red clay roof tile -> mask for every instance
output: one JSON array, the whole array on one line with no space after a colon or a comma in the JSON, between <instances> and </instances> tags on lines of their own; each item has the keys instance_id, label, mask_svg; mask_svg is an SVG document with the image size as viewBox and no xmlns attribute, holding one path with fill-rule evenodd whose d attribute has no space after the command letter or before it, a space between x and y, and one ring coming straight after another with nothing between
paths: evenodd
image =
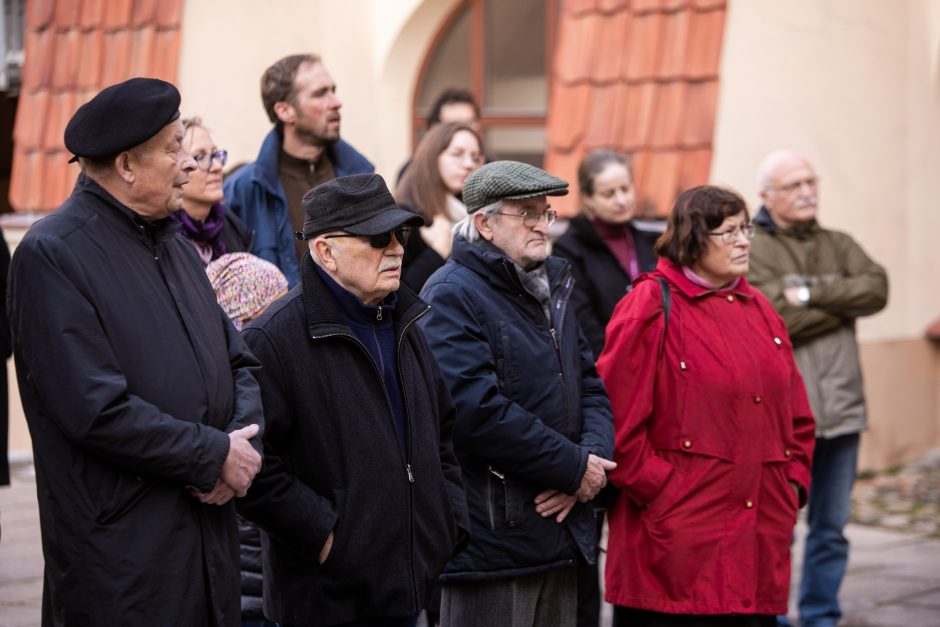
<instances>
[{"instance_id":1,"label":"red clay roof tile","mask_svg":"<svg viewBox=\"0 0 940 627\"><path fill-rule=\"evenodd\" d=\"M695 186L701 185L709 181L712 155L711 147L684 151L680 168L678 186L680 190L685 190Z\"/></svg>"},{"instance_id":2,"label":"red clay roof tile","mask_svg":"<svg viewBox=\"0 0 940 627\"><path fill-rule=\"evenodd\" d=\"M46 117L46 113L49 107L50 95L46 89L34 92L21 91L18 102L13 137L17 148L23 150L37 150L42 147L43 133Z\"/></svg>"},{"instance_id":3,"label":"red clay roof tile","mask_svg":"<svg viewBox=\"0 0 940 627\"><path fill-rule=\"evenodd\" d=\"M618 79L620 75L620 62L628 46L626 36L628 31L629 11L620 11L600 19L599 40L594 45L598 51L594 59L594 69L592 73L594 80L601 83L609 83Z\"/></svg>"},{"instance_id":4,"label":"red clay roof tile","mask_svg":"<svg viewBox=\"0 0 940 627\"><path fill-rule=\"evenodd\" d=\"M612 130L616 107L616 99L617 93L612 85L594 87L590 105L587 130L583 143L589 149L612 145L614 138Z\"/></svg>"},{"instance_id":5,"label":"red clay roof tile","mask_svg":"<svg viewBox=\"0 0 940 627\"><path fill-rule=\"evenodd\" d=\"M42 141L41 149L57 149L63 145L64 132L68 121L76 109L74 92L70 90L57 93L53 93L50 97Z\"/></svg>"},{"instance_id":6,"label":"red clay roof tile","mask_svg":"<svg viewBox=\"0 0 940 627\"><path fill-rule=\"evenodd\" d=\"M662 0L662 6L663 10L667 12L678 11L687 8L690 0Z\"/></svg>"},{"instance_id":7,"label":"red clay roof tile","mask_svg":"<svg viewBox=\"0 0 940 627\"><path fill-rule=\"evenodd\" d=\"M70 29L56 33L55 44L55 52L51 84L51 88L55 91L71 88L75 85L78 72L78 66L81 60L79 52L82 35L77 29Z\"/></svg>"},{"instance_id":8,"label":"red clay roof tile","mask_svg":"<svg viewBox=\"0 0 940 627\"><path fill-rule=\"evenodd\" d=\"M106 0L82 0L81 13L79 20L80 27L84 30L95 29L99 28L103 22Z\"/></svg>"},{"instance_id":9,"label":"red clay roof tile","mask_svg":"<svg viewBox=\"0 0 940 627\"><path fill-rule=\"evenodd\" d=\"M693 7L701 9L724 9L727 4L726 0L692 0Z\"/></svg>"},{"instance_id":10,"label":"red clay roof tile","mask_svg":"<svg viewBox=\"0 0 940 627\"><path fill-rule=\"evenodd\" d=\"M687 52L686 76L693 79L716 77L718 72L725 15L725 11L718 10L692 11L693 16Z\"/></svg>"},{"instance_id":11,"label":"red clay roof tile","mask_svg":"<svg viewBox=\"0 0 940 627\"><path fill-rule=\"evenodd\" d=\"M130 58L127 71L130 76L150 76L152 65L152 61L154 50L155 28L151 26L131 30Z\"/></svg>"},{"instance_id":12,"label":"red clay roof tile","mask_svg":"<svg viewBox=\"0 0 940 627\"><path fill-rule=\"evenodd\" d=\"M644 14L654 12L659 12L662 6L662 0L632 0L631 5L631 10L636 14Z\"/></svg>"},{"instance_id":13,"label":"red clay roof tile","mask_svg":"<svg viewBox=\"0 0 940 627\"><path fill-rule=\"evenodd\" d=\"M78 65L78 72L75 83L76 87L80 89L86 89L96 87L100 84L102 71L104 39L103 33L96 28L83 33L80 48L80 57L81 61Z\"/></svg>"},{"instance_id":14,"label":"red clay roof tile","mask_svg":"<svg viewBox=\"0 0 940 627\"><path fill-rule=\"evenodd\" d=\"M647 82L627 86L626 101L624 107L622 132L619 138L619 145L630 152L648 145L648 140L651 134L651 126L656 95L658 90L655 83Z\"/></svg>"},{"instance_id":15,"label":"red clay roof tile","mask_svg":"<svg viewBox=\"0 0 940 627\"><path fill-rule=\"evenodd\" d=\"M688 83L687 102L681 134L679 141L683 146L693 146L710 145L713 139L715 117L717 108L718 83L716 80Z\"/></svg>"},{"instance_id":16,"label":"red clay roof tile","mask_svg":"<svg viewBox=\"0 0 940 627\"><path fill-rule=\"evenodd\" d=\"M586 130L592 92L592 87L588 84L583 84L567 86L558 81L553 81L549 112L547 120L547 135L553 147L565 151L569 150L580 142Z\"/></svg>"},{"instance_id":17,"label":"red clay roof tile","mask_svg":"<svg viewBox=\"0 0 940 627\"><path fill-rule=\"evenodd\" d=\"M51 80L55 50L56 34L52 28L39 31L30 31L26 33L25 39L24 62L22 77L24 90L34 91L48 86Z\"/></svg>"},{"instance_id":18,"label":"red clay roof tile","mask_svg":"<svg viewBox=\"0 0 940 627\"><path fill-rule=\"evenodd\" d=\"M15 142L10 197L11 203L17 211L48 210L57 207L68 194L78 173L77 165L67 165L69 155L63 147L64 128L76 108L90 99L104 87L125 80L132 75L155 76L174 82L178 72L179 46L179 25L182 13L182 0L61 0L57 3L47 0L29 0L27 7L23 79L13 136ZM135 29L127 30L132 19Z\"/></svg>"},{"instance_id":19,"label":"red clay roof tile","mask_svg":"<svg viewBox=\"0 0 940 627\"><path fill-rule=\"evenodd\" d=\"M653 215L663 216L668 214L679 192L679 175L682 153L677 151L651 152L646 168L646 178L641 188L638 184L637 188L642 197L649 201Z\"/></svg>"},{"instance_id":20,"label":"red clay roof tile","mask_svg":"<svg viewBox=\"0 0 940 627\"><path fill-rule=\"evenodd\" d=\"M157 5L155 21L159 29L175 29L179 28L182 18L183 0L161 0Z\"/></svg>"},{"instance_id":21,"label":"red clay roof tile","mask_svg":"<svg viewBox=\"0 0 940 627\"><path fill-rule=\"evenodd\" d=\"M54 16L53 18L55 26L58 30L65 30L77 27L79 23L79 18L81 11L81 4L80 0L60 0L55 3Z\"/></svg>"},{"instance_id":22,"label":"red clay roof tile","mask_svg":"<svg viewBox=\"0 0 940 627\"><path fill-rule=\"evenodd\" d=\"M133 8L133 0L109 0L105 4L105 8L102 26L105 31L111 31L126 28L130 20Z\"/></svg>"},{"instance_id":23,"label":"red clay roof tile","mask_svg":"<svg viewBox=\"0 0 940 627\"><path fill-rule=\"evenodd\" d=\"M659 84L656 96L652 126L651 146L655 148L672 148L678 146L680 133L686 109L687 82L683 81L672 82Z\"/></svg>"},{"instance_id":24,"label":"red clay roof tile","mask_svg":"<svg viewBox=\"0 0 940 627\"><path fill-rule=\"evenodd\" d=\"M134 0L131 15L131 19L130 23L132 28L137 28L154 22L156 8L158 4L157 0Z\"/></svg>"},{"instance_id":25,"label":"red clay roof tile","mask_svg":"<svg viewBox=\"0 0 940 627\"><path fill-rule=\"evenodd\" d=\"M51 24L54 13L55 5L55 0L30 0L26 5L24 18L25 28L30 31L34 31L46 29Z\"/></svg>"},{"instance_id":26,"label":"red clay roof tile","mask_svg":"<svg viewBox=\"0 0 940 627\"><path fill-rule=\"evenodd\" d=\"M124 29L111 32L105 32L104 39L105 58L102 69L102 87L114 84L130 77L129 72L132 40L130 32Z\"/></svg>"},{"instance_id":27,"label":"red clay roof tile","mask_svg":"<svg viewBox=\"0 0 940 627\"><path fill-rule=\"evenodd\" d=\"M574 16L580 15L586 13L592 13L596 11L597 7L597 0L564 0L563 12L569 15Z\"/></svg>"},{"instance_id":28,"label":"red clay roof tile","mask_svg":"<svg viewBox=\"0 0 940 627\"><path fill-rule=\"evenodd\" d=\"M612 14L616 12L628 8L630 0L598 0L598 11L605 14Z\"/></svg>"},{"instance_id":29,"label":"red clay roof tile","mask_svg":"<svg viewBox=\"0 0 940 627\"><path fill-rule=\"evenodd\" d=\"M629 31L627 37L625 54L627 58L624 77L628 80L633 81L654 78L658 63L660 52L661 33L663 16L659 13L648 13L633 16L629 23Z\"/></svg>"},{"instance_id":30,"label":"red clay roof tile","mask_svg":"<svg viewBox=\"0 0 940 627\"><path fill-rule=\"evenodd\" d=\"M175 82L178 72L178 62L180 50L180 32L177 28L170 30L158 30L155 37L154 50L151 60L151 64L149 76L162 79L171 82Z\"/></svg>"},{"instance_id":31,"label":"red clay roof tile","mask_svg":"<svg viewBox=\"0 0 940 627\"><path fill-rule=\"evenodd\" d=\"M661 47L657 76L661 79L679 78L683 74L685 69L691 21L691 11L676 11L676 12L663 15Z\"/></svg>"}]
</instances>

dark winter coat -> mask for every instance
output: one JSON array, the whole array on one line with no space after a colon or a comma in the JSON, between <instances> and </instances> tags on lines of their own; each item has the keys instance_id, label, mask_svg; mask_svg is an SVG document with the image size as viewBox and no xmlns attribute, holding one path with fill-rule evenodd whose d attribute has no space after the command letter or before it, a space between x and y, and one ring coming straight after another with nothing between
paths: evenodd
<instances>
[{"instance_id":1,"label":"dark winter coat","mask_svg":"<svg viewBox=\"0 0 940 627\"><path fill-rule=\"evenodd\" d=\"M580 486L589 452L608 459L612 453L613 426L609 402L595 369L593 356L568 302L573 283L567 262L550 256L545 262L552 293L552 324L548 322L539 302L523 286L514 265L502 254L487 252L457 236L449 262L431 277L421 294L432 310L421 322L458 407L454 441L463 470L470 510L471 542L449 563L442 581L498 579L542 571L584 559L593 564L596 533L593 508L587 503L577 503L562 525L535 512L534 497L543 490L554 489L573 495Z\"/></svg>"},{"instance_id":2,"label":"dark winter coat","mask_svg":"<svg viewBox=\"0 0 940 627\"><path fill-rule=\"evenodd\" d=\"M466 503L459 468L452 446L454 408L444 381L416 322L429 308L405 288L401 289L393 313L400 381L406 412L408 451L403 451L381 373L369 352L343 320L336 301L308 255L304 256L302 282L243 331L245 339L264 367L260 376L267 419L264 467L245 499L239 499L239 510L262 529L265 616L290 625L328 625L368 618L416 616L425 606L430 588L468 529ZM335 539L326 561L320 566L318 556L331 530Z\"/></svg>"},{"instance_id":3,"label":"dark winter coat","mask_svg":"<svg viewBox=\"0 0 940 627\"><path fill-rule=\"evenodd\" d=\"M291 286L297 284L300 278L294 235L286 194L278 174L278 158L280 153L282 139L277 129L272 129L265 138L256 161L237 170L224 180L223 187L228 209L236 214L254 235L249 252L278 266L284 274ZM374 172L374 166L351 146L341 139L329 146L329 156L337 177Z\"/></svg>"},{"instance_id":4,"label":"dark winter coat","mask_svg":"<svg viewBox=\"0 0 940 627\"><path fill-rule=\"evenodd\" d=\"M9 322L6 299L7 284L10 262L10 253L2 230L0 230L0 361L3 366L0 370L0 486L9 485L10 481L10 476L8 454L8 430L9 426L8 405L7 361L12 353Z\"/></svg>"},{"instance_id":5,"label":"dark winter coat","mask_svg":"<svg viewBox=\"0 0 940 627\"><path fill-rule=\"evenodd\" d=\"M568 230L553 245L552 253L569 261L575 281L575 287L571 299L580 325L591 346L596 359L604 347L605 330L616 305L629 290L635 277L630 276L604 242L589 218L580 215L570 220ZM657 263L653 248L656 240L662 232L662 228L651 228L644 222L641 229L637 222L628 225L636 245L640 273L652 271Z\"/></svg>"},{"instance_id":6,"label":"dark winter coat","mask_svg":"<svg viewBox=\"0 0 940 627\"><path fill-rule=\"evenodd\" d=\"M18 381L33 444L45 565L43 625L207 625L231 626L240 624L238 541L233 501L223 506L203 505L189 493L189 485L207 493L215 487L230 445L226 432L261 421L260 393L253 373L258 365L218 305L202 266L190 243L176 235L176 223L168 218L149 225L83 174L65 204L31 228L12 257L9 303Z\"/></svg>"},{"instance_id":7,"label":"dark winter coat","mask_svg":"<svg viewBox=\"0 0 940 627\"><path fill-rule=\"evenodd\" d=\"M764 296L742 279L733 290L716 291L697 286L673 263L661 257L655 273L642 276L616 309L608 328L607 345L597 364L614 408L616 432L615 459L618 464L609 479L622 493L608 513L609 534L606 567L606 599L613 604L669 614L786 614L790 579L790 545L799 505L791 480L800 486L803 497L808 492L814 439L814 422L783 322ZM663 303L658 276L669 284L671 305L668 327L664 326Z\"/></svg>"}]
</instances>

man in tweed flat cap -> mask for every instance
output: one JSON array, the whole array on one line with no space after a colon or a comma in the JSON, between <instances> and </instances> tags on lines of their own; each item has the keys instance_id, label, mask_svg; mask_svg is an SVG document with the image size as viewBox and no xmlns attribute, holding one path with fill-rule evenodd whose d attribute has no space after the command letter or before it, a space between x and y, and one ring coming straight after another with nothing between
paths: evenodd
<instances>
[{"instance_id":1,"label":"man in tweed flat cap","mask_svg":"<svg viewBox=\"0 0 940 627\"><path fill-rule=\"evenodd\" d=\"M529 164L501 160L480 167L464 181L463 199L470 215L456 226L452 257L427 282L421 295L432 307L421 323L458 407L454 442L467 488L471 533L469 546L451 560L442 576L441 625L575 625L577 589L575 563L581 560L593 563L596 532L592 500L606 482L606 472L612 468L613 427L610 405L594 366L592 353L568 302L574 284L566 261L548 256L548 228L555 218L547 197L567 194L568 183Z\"/></svg>"}]
</instances>

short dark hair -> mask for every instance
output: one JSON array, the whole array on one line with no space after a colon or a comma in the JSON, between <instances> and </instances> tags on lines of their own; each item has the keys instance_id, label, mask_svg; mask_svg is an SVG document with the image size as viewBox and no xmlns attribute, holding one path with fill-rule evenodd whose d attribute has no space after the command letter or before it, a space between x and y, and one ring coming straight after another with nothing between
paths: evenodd
<instances>
[{"instance_id":1,"label":"short dark hair","mask_svg":"<svg viewBox=\"0 0 940 627\"><path fill-rule=\"evenodd\" d=\"M577 173L580 193L584 196L594 196L594 178L598 175L611 163L615 163L625 166L630 173L632 178L632 167L626 156L609 149L596 149L587 154L580 162Z\"/></svg>"},{"instance_id":2,"label":"short dark hair","mask_svg":"<svg viewBox=\"0 0 940 627\"><path fill-rule=\"evenodd\" d=\"M479 108L473 95L469 90L457 88L447 88L437 98L432 105L427 122L429 128L441 122L440 115L444 106L456 103L464 103L469 104L473 107L476 117L479 118L480 114Z\"/></svg>"},{"instance_id":3,"label":"short dark hair","mask_svg":"<svg viewBox=\"0 0 940 627\"><path fill-rule=\"evenodd\" d=\"M315 54L298 54L285 57L272 64L264 73L261 79L261 94L264 107L270 121L280 128L281 124L274 109L277 102L291 102L295 95L294 82L298 68L304 64L313 64L322 63L321 58Z\"/></svg>"},{"instance_id":4,"label":"short dark hair","mask_svg":"<svg viewBox=\"0 0 940 627\"><path fill-rule=\"evenodd\" d=\"M660 256L665 257L677 265L683 267L690 267L697 263L705 253L709 239L709 233L720 226L726 218L748 211L745 202L741 196L731 190L715 186L706 185L692 188L682 193L678 198L668 219L666 231L655 243L655 252Z\"/></svg>"}]
</instances>

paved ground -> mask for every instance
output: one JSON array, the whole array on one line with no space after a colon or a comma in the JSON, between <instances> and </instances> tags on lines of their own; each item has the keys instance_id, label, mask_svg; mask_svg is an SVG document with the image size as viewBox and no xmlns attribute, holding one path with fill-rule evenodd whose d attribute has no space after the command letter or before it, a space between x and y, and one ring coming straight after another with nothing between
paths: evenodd
<instances>
[{"instance_id":1,"label":"paved ground","mask_svg":"<svg viewBox=\"0 0 940 627\"><path fill-rule=\"evenodd\" d=\"M905 485L922 485L926 467L928 477L934 477L933 470L940 467L940 455L936 455L927 462L888 473L884 477L901 478L891 481L884 478L865 478L856 494L862 513L878 524L885 524L884 517L895 516L886 522L905 531L858 524L851 524L847 532L852 544L851 561L841 595L846 615L841 627L940 627L940 540L937 536L937 517L927 517L934 522L932 528L923 523L925 511L936 511L937 500L921 503L920 499L936 499L937 495L927 490L914 499L903 497ZM22 627L39 625L41 600L42 560L34 479L31 465L16 465L13 470L13 486L0 489L0 627ZM870 498L865 490L873 485L876 498ZM884 515L879 518L869 512L880 508ZM903 515L909 523L899 524ZM794 553L798 562L799 545ZM604 622L609 625L608 611Z\"/></svg>"}]
</instances>

